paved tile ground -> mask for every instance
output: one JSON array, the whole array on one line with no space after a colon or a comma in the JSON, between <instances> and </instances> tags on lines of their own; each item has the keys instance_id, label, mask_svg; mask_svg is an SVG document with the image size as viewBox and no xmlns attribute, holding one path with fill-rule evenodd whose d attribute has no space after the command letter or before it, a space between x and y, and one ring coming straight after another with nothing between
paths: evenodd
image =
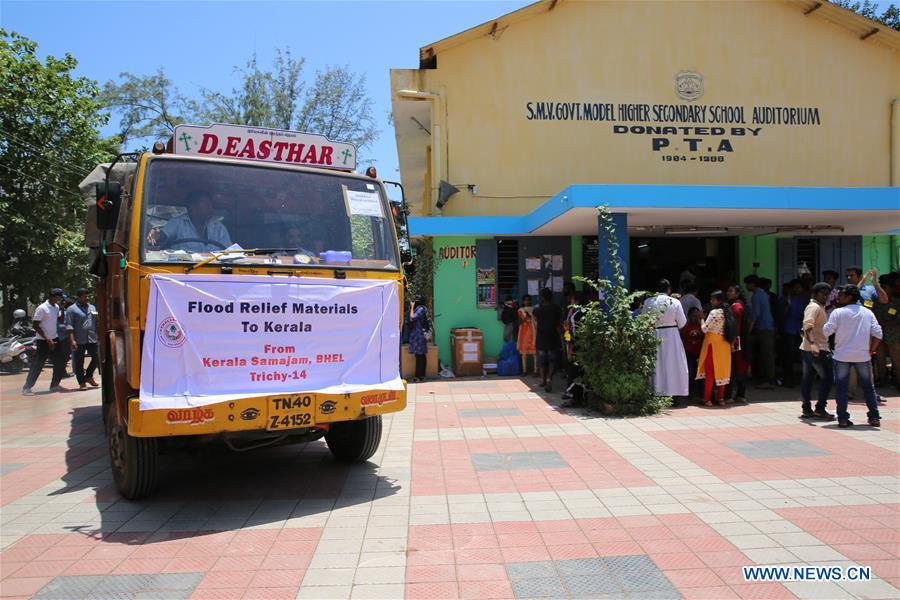
<instances>
[{"instance_id":1,"label":"paved tile ground","mask_svg":"<svg viewBox=\"0 0 900 600\"><path fill-rule=\"evenodd\" d=\"M888 397L881 431L865 426L843 431L828 423L799 421L795 390L755 393L749 405L677 408L652 418L612 419L560 407L559 395L536 393L532 378L433 382L411 386L409 409L385 419L383 444L370 464L347 466L333 460L322 442L235 454L212 448L164 456L161 489L153 498L134 503L120 499L111 483L96 390L20 397L21 376L0 376L0 594L5 598L173 599L178 598L785 598L899 598L900 587L900 396ZM869 566L872 581L755 583L743 580L742 565ZM862 423L865 408L853 403L851 410Z\"/></svg>"}]
</instances>

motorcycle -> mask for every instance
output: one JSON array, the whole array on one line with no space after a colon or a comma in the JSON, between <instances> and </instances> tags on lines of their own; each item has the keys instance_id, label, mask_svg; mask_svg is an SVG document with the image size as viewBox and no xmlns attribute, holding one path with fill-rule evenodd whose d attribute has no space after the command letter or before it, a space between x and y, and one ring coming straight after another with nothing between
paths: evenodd
<instances>
[{"instance_id":1,"label":"motorcycle","mask_svg":"<svg viewBox=\"0 0 900 600\"><path fill-rule=\"evenodd\" d=\"M19 373L28 366L29 360L29 348L33 354L36 349L33 338L29 339L14 336L7 338L0 338L0 372L5 373Z\"/></svg>"}]
</instances>

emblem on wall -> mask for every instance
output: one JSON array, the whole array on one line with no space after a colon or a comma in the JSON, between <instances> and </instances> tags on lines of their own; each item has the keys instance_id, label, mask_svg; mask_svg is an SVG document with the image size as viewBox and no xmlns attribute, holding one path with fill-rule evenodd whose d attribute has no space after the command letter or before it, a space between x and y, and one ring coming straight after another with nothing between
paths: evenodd
<instances>
[{"instance_id":1,"label":"emblem on wall","mask_svg":"<svg viewBox=\"0 0 900 600\"><path fill-rule=\"evenodd\" d=\"M689 71L679 71L675 77L675 91L677 96L681 99L687 101L693 101L702 97L704 89L703 82L703 76L697 72Z\"/></svg>"}]
</instances>

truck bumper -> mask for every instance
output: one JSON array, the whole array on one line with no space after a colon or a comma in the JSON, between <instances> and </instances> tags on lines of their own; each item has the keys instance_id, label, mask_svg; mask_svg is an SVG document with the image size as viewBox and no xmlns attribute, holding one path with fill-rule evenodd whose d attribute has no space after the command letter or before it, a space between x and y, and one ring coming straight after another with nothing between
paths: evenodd
<instances>
[{"instance_id":1,"label":"truck bumper","mask_svg":"<svg viewBox=\"0 0 900 600\"><path fill-rule=\"evenodd\" d=\"M243 399L190 408L139 410L139 398L130 398L128 409L128 433L135 437L157 437L203 435L243 431L278 431L316 427L327 428L330 423L356 420L403 410L407 403L406 385L402 390L373 390L348 394L323 394L311 393L281 394Z\"/></svg>"}]
</instances>

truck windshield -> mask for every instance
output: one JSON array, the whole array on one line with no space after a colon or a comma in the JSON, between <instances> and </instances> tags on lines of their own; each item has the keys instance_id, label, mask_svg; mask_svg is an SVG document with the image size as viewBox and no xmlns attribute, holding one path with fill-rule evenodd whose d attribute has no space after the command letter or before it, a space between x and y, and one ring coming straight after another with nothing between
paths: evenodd
<instances>
[{"instance_id":1,"label":"truck windshield","mask_svg":"<svg viewBox=\"0 0 900 600\"><path fill-rule=\"evenodd\" d=\"M396 269L398 265L394 229L379 183L338 173L313 173L234 163L213 163L180 159L151 159L143 190L142 257L145 262L200 262L225 249L253 249L253 253L232 252L218 256L218 262L304 264L339 264L364 268Z\"/></svg>"}]
</instances>

